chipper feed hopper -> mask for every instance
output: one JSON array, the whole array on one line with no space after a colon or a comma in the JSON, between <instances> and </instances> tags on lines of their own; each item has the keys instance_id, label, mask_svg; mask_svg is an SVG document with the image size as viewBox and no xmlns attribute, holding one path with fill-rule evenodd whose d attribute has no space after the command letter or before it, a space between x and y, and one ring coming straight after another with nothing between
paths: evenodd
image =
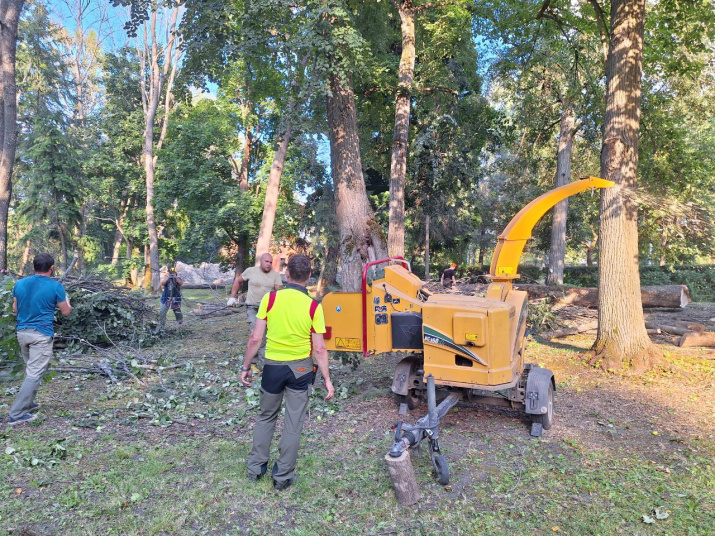
<instances>
[{"instance_id":1,"label":"chipper feed hopper","mask_svg":"<svg viewBox=\"0 0 715 536\"><path fill-rule=\"evenodd\" d=\"M391 390L400 398L400 416L415 408L426 395L429 412L414 425L398 423L394 444L390 451L391 456L398 457L407 449L418 446L424 438L429 440L431 458L439 482L444 485L449 481L448 465L439 448L439 420L461 399L520 408L532 419L531 435L538 436L553 424L555 380L552 371L524 362L524 352L528 293L512 288L522 251L535 225L552 206L571 195L589 189L611 187L613 182L591 177L555 189L532 201L517 214L499 237L490 268L490 281L485 297L445 294L432 294L425 289L421 280L410 272L409 265L402 257L374 261L364 267L361 293L336 292L327 294L322 301L326 322L326 346L333 351L363 352L364 356L386 352L405 352L409 354L397 364ZM384 263L384 277L367 283L369 267ZM449 395L437 405L435 386L448 387Z\"/></svg>"}]
</instances>

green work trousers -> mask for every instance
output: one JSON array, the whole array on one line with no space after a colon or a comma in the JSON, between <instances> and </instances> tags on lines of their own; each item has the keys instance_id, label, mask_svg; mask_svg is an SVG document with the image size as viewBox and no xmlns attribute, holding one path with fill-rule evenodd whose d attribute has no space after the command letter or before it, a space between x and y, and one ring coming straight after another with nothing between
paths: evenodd
<instances>
[{"instance_id":1,"label":"green work trousers","mask_svg":"<svg viewBox=\"0 0 715 536\"><path fill-rule=\"evenodd\" d=\"M270 457L270 447L283 400L285 400L284 424L279 445L279 455L273 477L277 481L292 480L294 477L300 442L300 438L307 411L309 399L309 389L313 378L312 362L309 358L298 362L301 366L276 365L274 361L267 361L263 371L260 402L260 413L255 424L254 431L253 446L247 460L247 472L251 475L261 475ZM293 369L309 370L296 378Z\"/></svg>"}]
</instances>

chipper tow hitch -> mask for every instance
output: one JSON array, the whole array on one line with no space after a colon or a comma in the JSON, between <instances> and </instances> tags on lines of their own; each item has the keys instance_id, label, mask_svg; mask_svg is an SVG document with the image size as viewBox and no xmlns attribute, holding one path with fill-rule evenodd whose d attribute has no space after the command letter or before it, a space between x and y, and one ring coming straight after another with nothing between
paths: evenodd
<instances>
[{"instance_id":1,"label":"chipper tow hitch","mask_svg":"<svg viewBox=\"0 0 715 536\"><path fill-rule=\"evenodd\" d=\"M429 442L429 453L439 484L448 485L450 476L449 469L446 459L441 453L439 446L439 422L462 398L462 392L451 392L438 406L436 402L435 381L433 375L429 374L427 378L427 384L428 414L419 419L415 425L404 424L402 420L398 422L395 435L395 442L389 452L389 457L396 458L401 456L404 451L414 447L419 448L420 443L426 438Z\"/></svg>"}]
</instances>

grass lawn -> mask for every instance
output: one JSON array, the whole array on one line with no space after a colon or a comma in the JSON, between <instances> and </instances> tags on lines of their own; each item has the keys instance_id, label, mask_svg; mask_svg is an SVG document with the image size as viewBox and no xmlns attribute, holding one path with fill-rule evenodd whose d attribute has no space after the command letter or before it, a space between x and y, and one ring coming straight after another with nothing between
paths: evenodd
<instances>
[{"instance_id":1,"label":"grass lawn","mask_svg":"<svg viewBox=\"0 0 715 536\"><path fill-rule=\"evenodd\" d=\"M528 420L517 411L466 404L455 407L442 422L440 445L449 462L452 479L448 487L436 483L426 448L412 459L423 499L412 508L398 505L383 458L392 442L398 412L389 391L396 356L383 356L365 361L355 370L334 359L331 366L337 393L335 402L325 403L316 389L304 434L296 485L283 492L274 492L269 478L253 483L246 479L244 461L249 450L258 389L243 389L237 376L247 334L243 313L199 320L188 314L185 328L178 330L170 314L166 338L143 353L156 359L158 371L136 370L137 378L115 384L101 376L61 372L42 387L37 400L43 405L35 422L13 428L3 426L0 474L0 535L191 535L195 534L306 535L514 535L715 535L715 427L715 357L712 351L661 345L674 370L634 377L608 375L586 367L578 355L592 340L578 335L558 344L529 341L527 359L551 368L557 376L556 425L539 439L530 438ZM0 383L0 411L5 419L19 381ZM186 308L211 296L189 295ZM412 423L426 411L421 406L406 418Z\"/></svg>"}]
</instances>

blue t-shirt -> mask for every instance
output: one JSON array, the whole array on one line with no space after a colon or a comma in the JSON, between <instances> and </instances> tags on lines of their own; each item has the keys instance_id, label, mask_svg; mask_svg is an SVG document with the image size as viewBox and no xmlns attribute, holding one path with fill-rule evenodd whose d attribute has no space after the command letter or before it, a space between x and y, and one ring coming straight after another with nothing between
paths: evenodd
<instances>
[{"instance_id":1,"label":"blue t-shirt","mask_svg":"<svg viewBox=\"0 0 715 536\"><path fill-rule=\"evenodd\" d=\"M61 283L45 276L34 275L20 280L13 287L13 295L17 300L17 330L28 329L34 329L48 336L54 336L53 322L56 304L67 300L65 290Z\"/></svg>"}]
</instances>

